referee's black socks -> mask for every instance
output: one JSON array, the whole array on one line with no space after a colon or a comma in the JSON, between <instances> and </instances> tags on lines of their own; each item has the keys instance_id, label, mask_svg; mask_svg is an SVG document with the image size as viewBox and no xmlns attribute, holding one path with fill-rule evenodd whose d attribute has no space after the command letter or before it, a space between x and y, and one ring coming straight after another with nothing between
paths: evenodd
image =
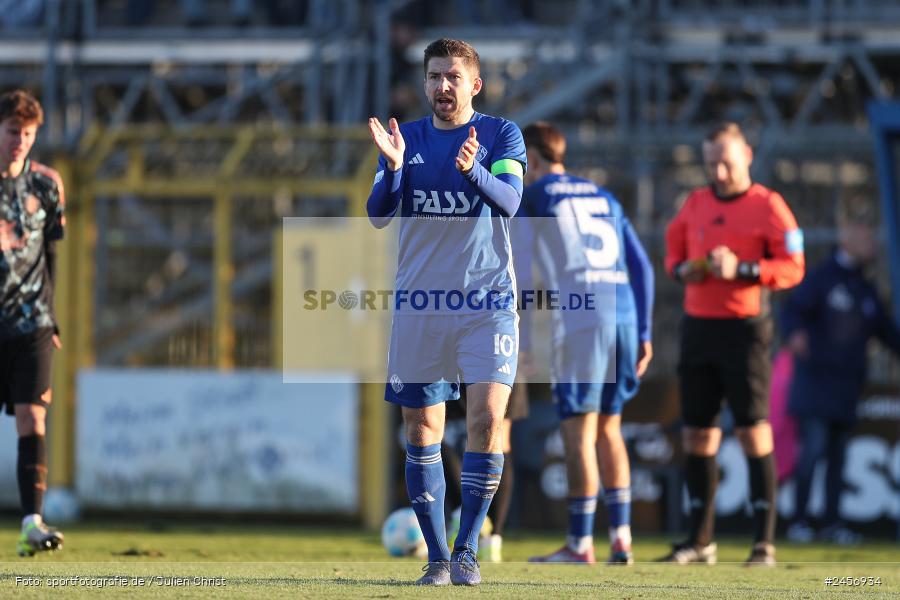
<instances>
[{"instance_id":1,"label":"referee's black socks","mask_svg":"<svg viewBox=\"0 0 900 600\"><path fill-rule=\"evenodd\" d=\"M750 491L754 525L754 543L764 542L773 543L774 538L776 515L776 471L774 455L771 451L768 455L760 457L748 457L748 465L750 481Z\"/></svg>"},{"instance_id":2,"label":"referee's black socks","mask_svg":"<svg viewBox=\"0 0 900 600\"><path fill-rule=\"evenodd\" d=\"M45 435L28 435L19 438L18 443L17 475L22 509L25 515L38 514L42 513L44 495L46 488L47 464Z\"/></svg>"},{"instance_id":3,"label":"referee's black socks","mask_svg":"<svg viewBox=\"0 0 900 600\"><path fill-rule=\"evenodd\" d=\"M689 454L686 458L685 476L690 502L690 521L689 542L696 545L703 546L708 545L712 540L715 512L715 498L718 481L718 468L715 456L698 456Z\"/></svg>"}]
</instances>

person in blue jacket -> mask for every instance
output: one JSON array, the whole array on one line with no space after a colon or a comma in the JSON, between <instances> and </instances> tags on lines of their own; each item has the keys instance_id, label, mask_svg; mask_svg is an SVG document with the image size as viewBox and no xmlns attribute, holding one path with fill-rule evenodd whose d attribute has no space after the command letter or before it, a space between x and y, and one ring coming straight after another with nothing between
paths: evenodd
<instances>
[{"instance_id":1,"label":"person in blue jacket","mask_svg":"<svg viewBox=\"0 0 900 600\"><path fill-rule=\"evenodd\" d=\"M816 533L809 523L807 509L814 470L818 461L823 458L827 462L826 489L826 506L819 538L845 544L859 542L859 535L847 528L839 517L839 502L843 485L842 475L847 445L856 421L856 407L866 379L868 342L874 336L900 357L900 330L887 312L867 271L877 255L874 208L864 199L855 198L841 204L837 217L839 245L833 254L808 275L787 301L782 316L784 338L795 359L795 369L789 397L788 411L797 420L801 449L795 473L796 487L794 522L788 530L789 540L800 542L811 542Z\"/></svg>"}]
</instances>

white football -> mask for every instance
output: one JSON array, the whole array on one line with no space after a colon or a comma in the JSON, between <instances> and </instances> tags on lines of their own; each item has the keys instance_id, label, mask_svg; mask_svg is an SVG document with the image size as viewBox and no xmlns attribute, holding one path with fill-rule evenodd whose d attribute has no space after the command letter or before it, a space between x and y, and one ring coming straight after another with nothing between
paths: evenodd
<instances>
[{"instance_id":1,"label":"white football","mask_svg":"<svg viewBox=\"0 0 900 600\"><path fill-rule=\"evenodd\" d=\"M414 510L408 507L395 510L387 518L381 530L382 543L391 556L412 556L423 557L427 556L427 547Z\"/></svg>"}]
</instances>

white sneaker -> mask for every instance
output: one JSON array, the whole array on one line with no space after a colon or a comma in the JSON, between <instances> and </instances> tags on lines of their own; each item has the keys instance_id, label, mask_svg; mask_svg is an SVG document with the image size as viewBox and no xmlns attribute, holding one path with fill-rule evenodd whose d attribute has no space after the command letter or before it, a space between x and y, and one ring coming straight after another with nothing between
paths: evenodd
<instances>
[{"instance_id":1,"label":"white sneaker","mask_svg":"<svg viewBox=\"0 0 900 600\"><path fill-rule=\"evenodd\" d=\"M715 565L717 561L717 544L713 542L703 546L698 546L687 541L673 544L671 553L656 561L660 562L680 564L700 563L702 564Z\"/></svg>"},{"instance_id":2,"label":"white sneaker","mask_svg":"<svg viewBox=\"0 0 900 600\"><path fill-rule=\"evenodd\" d=\"M490 562L497 563L502 562L502 536L495 534L479 538L478 558L480 562Z\"/></svg>"},{"instance_id":3,"label":"white sneaker","mask_svg":"<svg viewBox=\"0 0 900 600\"><path fill-rule=\"evenodd\" d=\"M27 523L23 523L21 533L17 541L17 552L19 556L33 556L36 552L60 550L62 547L64 537L62 533L52 528L48 528L40 519L36 519Z\"/></svg>"}]
</instances>

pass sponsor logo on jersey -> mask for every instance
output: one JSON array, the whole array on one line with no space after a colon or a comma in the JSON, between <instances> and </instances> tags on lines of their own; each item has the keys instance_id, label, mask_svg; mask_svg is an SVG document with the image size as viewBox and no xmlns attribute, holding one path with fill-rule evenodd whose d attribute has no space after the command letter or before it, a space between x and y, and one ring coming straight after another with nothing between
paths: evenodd
<instances>
[{"instance_id":1,"label":"pass sponsor logo on jersey","mask_svg":"<svg viewBox=\"0 0 900 600\"><path fill-rule=\"evenodd\" d=\"M435 190L427 191L418 189L413 191L413 211L417 213L436 214L467 214L480 198L477 194L471 199L462 191L454 192L448 191L440 192Z\"/></svg>"}]
</instances>

